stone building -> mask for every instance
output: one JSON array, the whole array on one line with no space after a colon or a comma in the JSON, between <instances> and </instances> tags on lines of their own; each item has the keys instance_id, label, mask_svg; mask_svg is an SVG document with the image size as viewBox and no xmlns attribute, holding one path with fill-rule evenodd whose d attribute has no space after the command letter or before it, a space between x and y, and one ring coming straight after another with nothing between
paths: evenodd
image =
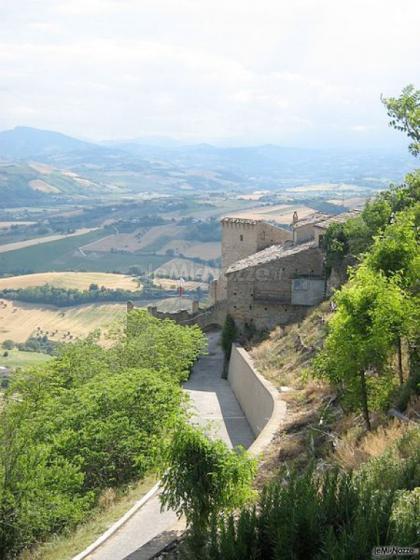
<instances>
[{"instance_id":1,"label":"stone building","mask_svg":"<svg viewBox=\"0 0 420 560\"><path fill-rule=\"evenodd\" d=\"M261 219L248 219L236 217L226 217L221 220L222 230L222 242L221 253L222 257L220 278L211 284L210 291L210 298L215 302L225 300L227 296L227 280L225 274L229 266L241 259L245 258L273 245L279 245L292 238L292 232L275 224L275 222L271 222Z\"/></svg>"},{"instance_id":2,"label":"stone building","mask_svg":"<svg viewBox=\"0 0 420 560\"><path fill-rule=\"evenodd\" d=\"M222 269L219 279L212 284L210 294L213 303L224 304L226 312L231 314L240 328L253 327L257 329L271 328L276 325L292 322L303 318L309 307L319 304L326 296L326 283L322 245L326 230L332 222L343 222L356 214L349 212L335 216L316 212L302 219L294 212L291 231L266 221L227 217L222 219Z\"/></svg>"},{"instance_id":3,"label":"stone building","mask_svg":"<svg viewBox=\"0 0 420 560\"><path fill-rule=\"evenodd\" d=\"M270 328L278 324L288 323L303 317L308 307L318 304L325 296L325 285L323 259L322 250L312 241L298 245L294 245L290 242L279 246L272 246L249 257L238 261L230 266L226 271L227 285L227 312L231 314L240 327L253 326L257 329Z\"/></svg>"}]
</instances>

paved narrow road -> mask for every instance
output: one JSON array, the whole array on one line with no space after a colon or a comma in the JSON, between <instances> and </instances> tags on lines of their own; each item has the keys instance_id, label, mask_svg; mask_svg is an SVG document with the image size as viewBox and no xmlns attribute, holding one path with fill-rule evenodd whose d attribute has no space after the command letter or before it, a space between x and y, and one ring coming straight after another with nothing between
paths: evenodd
<instances>
[{"instance_id":1,"label":"paved narrow road","mask_svg":"<svg viewBox=\"0 0 420 560\"><path fill-rule=\"evenodd\" d=\"M233 393L227 380L221 378L223 366L223 353L219 344L220 332L213 332L208 334L208 355L201 357L195 365L190 379L183 386L190 396L195 414L193 421L201 425L209 425L211 435L222 439L231 447L239 444L249 448L254 439L252 431ZM89 560L145 560L159 547L157 542L148 543L161 533L166 532L170 533L180 527L175 514L171 511L160 512L160 504L158 494L149 500L136 514L99 548L88 557Z\"/></svg>"}]
</instances>

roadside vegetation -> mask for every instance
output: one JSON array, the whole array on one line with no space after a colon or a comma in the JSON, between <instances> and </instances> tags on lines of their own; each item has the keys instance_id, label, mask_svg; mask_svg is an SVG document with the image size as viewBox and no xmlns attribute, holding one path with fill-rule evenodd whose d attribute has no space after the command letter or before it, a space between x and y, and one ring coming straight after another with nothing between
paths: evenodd
<instances>
[{"instance_id":1,"label":"roadside vegetation","mask_svg":"<svg viewBox=\"0 0 420 560\"><path fill-rule=\"evenodd\" d=\"M94 334L82 341L62 346L60 355L40 367L18 370L3 397L0 422L0 559L14 558L22 550L61 532L74 528L84 521L97 506L102 495L110 489L117 491L157 470L174 429L185 419L185 399L179 383L188 378L191 366L204 347L204 337L197 327L181 327L170 321L159 321L142 310L134 310L128 315L126 324L113 333L113 344L108 350L100 346Z\"/></svg>"},{"instance_id":2,"label":"roadside vegetation","mask_svg":"<svg viewBox=\"0 0 420 560\"><path fill-rule=\"evenodd\" d=\"M299 324L275 330L267 340L250 340L257 368L277 385L288 405L287 418L262 459L255 484L259 492L258 500L235 507L215 507L206 512L205 523L199 515L199 505L190 503L192 524L180 551L181 558L211 560L273 559L360 560L371 557L373 546L419 546L420 491L420 376L418 294L419 263L420 173L410 173L404 183L369 202L359 218L329 229L324 241L330 270L353 262L348 280L334 295L331 301L323 304ZM420 135L419 92L407 87L398 99L384 100L392 118L391 125L409 132L412 153L417 154Z\"/></svg>"}]
</instances>

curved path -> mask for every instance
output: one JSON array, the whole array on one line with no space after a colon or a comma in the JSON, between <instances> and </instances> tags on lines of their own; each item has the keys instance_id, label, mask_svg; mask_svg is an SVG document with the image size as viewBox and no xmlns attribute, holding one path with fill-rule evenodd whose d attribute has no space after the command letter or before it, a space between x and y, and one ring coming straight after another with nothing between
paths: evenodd
<instances>
[{"instance_id":1,"label":"curved path","mask_svg":"<svg viewBox=\"0 0 420 560\"><path fill-rule=\"evenodd\" d=\"M249 447L255 439L252 431L227 380L221 378L223 366L223 353L219 344L220 332L213 332L208 334L208 354L200 358L194 367L191 377L184 387L191 397L193 408L196 414L193 421L201 425L209 425L211 435L222 439L231 447L241 444L245 447ZM174 535L176 531L182 528L182 522L178 521L173 511L160 512L160 505L159 496L155 495L123 525L120 529L86 559L90 560L146 560L154 553L158 551L161 545L161 540L156 536Z\"/></svg>"}]
</instances>

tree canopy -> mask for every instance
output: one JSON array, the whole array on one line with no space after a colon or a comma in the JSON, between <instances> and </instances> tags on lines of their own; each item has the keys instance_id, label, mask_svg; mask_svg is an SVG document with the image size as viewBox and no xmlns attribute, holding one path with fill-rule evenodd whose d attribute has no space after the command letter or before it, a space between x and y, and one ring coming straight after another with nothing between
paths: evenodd
<instances>
[{"instance_id":1,"label":"tree canopy","mask_svg":"<svg viewBox=\"0 0 420 560\"><path fill-rule=\"evenodd\" d=\"M387 98L382 96L381 99L387 109L388 116L390 117L389 125L398 130L405 132L412 141L409 146L410 152L415 156L419 155L420 151L420 90L416 89L410 84L403 89L399 97L391 97Z\"/></svg>"},{"instance_id":2,"label":"tree canopy","mask_svg":"<svg viewBox=\"0 0 420 560\"><path fill-rule=\"evenodd\" d=\"M0 414L0 559L13 558L22 549L52 533L74 526L85 518L104 489L111 487L117 488L137 480L160 465L173 432L185 417L185 399L179 381L188 377L191 365L204 348L204 336L198 328L182 327L170 321L160 321L143 310L131 311L126 324L122 324L112 347L104 348L98 344L98 335L94 334L82 341L63 345L58 356L41 367L22 370L16 373L4 397Z\"/></svg>"}]
</instances>

